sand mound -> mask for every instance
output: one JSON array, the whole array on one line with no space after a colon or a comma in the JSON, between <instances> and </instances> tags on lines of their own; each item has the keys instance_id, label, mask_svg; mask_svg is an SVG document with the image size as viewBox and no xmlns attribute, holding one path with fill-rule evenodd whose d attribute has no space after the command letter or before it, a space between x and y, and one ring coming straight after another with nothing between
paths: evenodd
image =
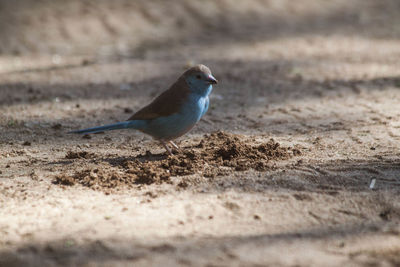
<instances>
[{"instance_id":1,"label":"sand mound","mask_svg":"<svg viewBox=\"0 0 400 267\"><path fill-rule=\"evenodd\" d=\"M63 174L56 176L55 183L57 184L70 185L79 184L96 189L109 188L113 188L123 185L148 184L169 182L171 176L184 176L194 174L199 174L205 177L211 178L222 175L226 175L235 171L242 171L253 169L260 171L265 171L271 168L270 161L284 160L301 153L298 149L287 147L283 147L277 142L272 139L265 143L261 143L254 145L254 139L251 143L248 137L226 133L220 131L209 135L205 135L202 141L197 146L186 147L175 155L169 157L166 153L160 154L152 154L148 152L133 159L116 160L97 168L77 171L72 175ZM66 157L70 159L79 158L87 158L85 152L68 152ZM78 155L76 158L70 155Z\"/></svg>"}]
</instances>

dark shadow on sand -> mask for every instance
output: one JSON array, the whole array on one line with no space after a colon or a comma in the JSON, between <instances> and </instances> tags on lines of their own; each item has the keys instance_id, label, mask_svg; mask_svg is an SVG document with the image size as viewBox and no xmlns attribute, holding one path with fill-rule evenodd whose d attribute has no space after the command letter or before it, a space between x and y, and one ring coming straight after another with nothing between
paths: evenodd
<instances>
[{"instance_id":1,"label":"dark shadow on sand","mask_svg":"<svg viewBox=\"0 0 400 267\"><path fill-rule=\"evenodd\" d=\"M44 243L29 243L15 249L0 251L0 266L20 266L24 265L35 266L48 266L53 265L64 266L94 264L121 263L133 264L140 259L151 264L153 258L165 258L178 264L181 259L193 264L201 260L213 264L222 263L223 257L235 257L235 250L250 244L253 249L262 251L279 244L285 244L289 246L295 242L303 242L307 243L318 242L341 242L345 239L362 235L366 237L382 232L389 223L385 221L379 222L360 222L354 224L319 227L308 229L300 229L294 232L285 232L277 234L268 234L198 238L190 238L182 240L182 237L172 237L167 241L151 241L152 245L147 244L133 238L127 239L109 239L83 242L77 243L74 239L49 240ZM340 246L335 248L340 251Z\"/></svg>"}]
</instances>

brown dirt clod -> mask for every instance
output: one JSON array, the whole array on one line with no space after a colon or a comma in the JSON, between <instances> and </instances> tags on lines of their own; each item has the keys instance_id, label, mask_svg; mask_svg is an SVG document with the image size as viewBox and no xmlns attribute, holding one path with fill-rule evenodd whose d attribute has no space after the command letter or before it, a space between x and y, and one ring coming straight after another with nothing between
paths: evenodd
<instances>
[{"instance_id":1,"label":"brown dirt clod","mask_svg":"<svg viewBox=\"0 0 400 267\"><path fill-rule=\"evenodd\" d=\"M82 158L86 159L93 158L95 155L92 153L85 151L81 151L77 152L73 151L68 151L65 157L67 159L77 159Z\"/></svg>"}]
</instances>

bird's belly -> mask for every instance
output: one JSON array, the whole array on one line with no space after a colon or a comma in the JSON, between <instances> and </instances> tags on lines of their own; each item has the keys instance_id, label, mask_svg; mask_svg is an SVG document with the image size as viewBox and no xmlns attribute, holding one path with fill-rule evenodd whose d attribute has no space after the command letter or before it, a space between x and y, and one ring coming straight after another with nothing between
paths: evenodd
<instances>
[{"instance_id":1,"label":"bird's belly","mask_svg":"<svg viewBox=\"0 0 400 267\"><path fill-rule=\"evenodd\" d=\"M146 126L141 130L145 133L149 134L155 139L167 141L172 140L181 136L190 130L201 118L204 107L204 101L200 103L195 103L195 105L187 105L181 112L168 116L155 119L148 122Z\"/></svg>"},{"instance_id":2,"label":"bird's belly","mask_svg":"<svg viewBox=\"0 0 400 267\"><path fill-rule=\"evenodd\" d=\"M156 139L168 141L168 140L172 140L184 134L192 128L198 120L192 116L188 115L175 114L171 116L158 118L148 122L147 128L146 126L142 131L152 136Z\"/></svg>"}]
</instances>

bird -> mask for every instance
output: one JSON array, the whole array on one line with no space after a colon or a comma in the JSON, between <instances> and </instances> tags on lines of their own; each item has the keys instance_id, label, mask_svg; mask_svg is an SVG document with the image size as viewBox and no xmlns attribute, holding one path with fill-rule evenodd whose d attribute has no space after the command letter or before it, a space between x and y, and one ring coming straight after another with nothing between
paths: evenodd
<instances>
[{"instance_id":1,"label":"bird","mask_svg":"<svg viewBox=\"0 0 400 267\"><path fill-rule=\"evenodd\" d=\"M154 139L161 143L168 153L172 155L172 151L168 144L178 150L180 149L173 141L185 134L194 127L197 122L204 116L209 107L209 96L213 89L213 85L217 84L218 80L213 76L210 69L206 65L199 64L188 69L165 91L156 97L152 102L135 113L125 121L107 125L72 131L68 133L83 134L97 133L110 130L127 129L135 129L149 135Z\"/></svg>"}]
</instances>

